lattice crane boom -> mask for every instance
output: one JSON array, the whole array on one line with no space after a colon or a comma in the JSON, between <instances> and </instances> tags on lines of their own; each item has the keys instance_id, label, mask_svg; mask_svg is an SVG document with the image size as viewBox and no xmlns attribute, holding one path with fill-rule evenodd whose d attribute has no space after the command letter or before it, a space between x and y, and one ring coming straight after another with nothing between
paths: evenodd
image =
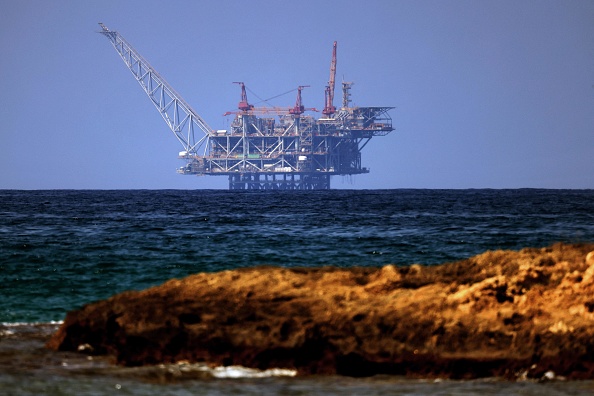
<instances>
[{"instance_id":1,"label":"lattice crane boom","mask_svg":"<svg viewBox=\"0 0 594 396\"><path fill-rule=\"evenodd\" d=\"M159 74L118 32L110 30L103 24L99 23L102 29L100 33L108 38L128 68L132 73L183 147L187 155L198 155L198 151L215 132ZM203 132L203 136L197 138L198 131ZM208 148L208 144L205 144L205 152Z\"/></svg>"}]
</instances>

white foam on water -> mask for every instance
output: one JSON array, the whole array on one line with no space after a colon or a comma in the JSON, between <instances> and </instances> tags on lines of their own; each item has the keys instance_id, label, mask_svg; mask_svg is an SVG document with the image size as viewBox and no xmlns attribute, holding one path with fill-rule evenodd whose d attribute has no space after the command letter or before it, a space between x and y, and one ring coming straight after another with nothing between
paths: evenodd
<instances>
[{"instance_id":1,"label":"white foam on water","mask_svg":"<svg viewBox=\"0 0 594 396\"><path fill-rule=\"evenodd\" d=\"M262 370L248 368L241 366L228 366L226 367L215 367L212 371L212 375L217 378L256 378L279 377L292 377L296 376L297 372L296 370L277 368Z\"/></svg>"},{"instance_id":2,"label":"white foam on water","mask_svg":"<svg viewBox=\"0 0 594 396\"><path fill-rule=\"evenodd\" d=\"M42 332L53 331L64 322L62 321L52 321L50 322L0 322L0 337L5 337L14 336L17 334L25 334L36 333L41 329Z\"/></svg>"},{"instance_id":3,"label":"white foam on water","mask_svg":"<svg viewBox=\"0 0 594 396\"><path fill-rule=\"evenodd\" d=\"M50 325L62 325L64 321L50 321L48 322L0 322L0 326L5 327L16 327L29 326Z\"/></svg>"},{"instance_id":4,"label":"white foam on water","mask_svg":"<svg viewBox=\"0 0 594 396\"><path fill-rule=\"evenodd\" d=\"M228 379L257 378L282 377L293 377L297 375L297 371L289 369L275 368L264 370L249 368L237 365L233 366L220 366L212 368L208 365L204 363L189 363L184 361L173 364L162 364L158 366L162 369L165 369L175 375L183 375L183 373L187 373L198 372L205 373L215 378Z\"/></svg>"},{"instance_id":5,"label":"white foam on water","mask_svg":"<svg viewBox=\"0 0 594 396\"><path fill-rule=\"evenodd\" d=\"M12 330L6 329L0 329L0 337L13 335L16 333Z\"/></svg>"}]
</instances>

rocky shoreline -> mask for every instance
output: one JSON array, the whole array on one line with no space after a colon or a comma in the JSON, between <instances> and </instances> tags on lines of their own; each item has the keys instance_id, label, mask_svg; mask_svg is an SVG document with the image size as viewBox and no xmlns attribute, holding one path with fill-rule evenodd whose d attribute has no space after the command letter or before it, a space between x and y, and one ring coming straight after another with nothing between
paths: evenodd
<instances>
[{"instance_id":1,"label":"rocky shoreline","mask_svg":"<svg viewBox=\"0 0 594 396\"><path fill-rule=\"evenodd\" d=\"M387 266L380 268L294 268L260 267L193 275L141 291L125 292L68 313L62 325L45 346L51 349L112 356L118 364L131 366L181 362L206 362L213 365L238 365L261 369L280 368L295 369L300 375L321 374L364 376L379 374L405 375L409 377L466 379L486 377L499 377L509 379L541 378L594 379L594 244L557 244L544 248L527 248L520 251L490 251L462 261L434 266L413 265L406 267Z\"/></svg>"}]
</instances>

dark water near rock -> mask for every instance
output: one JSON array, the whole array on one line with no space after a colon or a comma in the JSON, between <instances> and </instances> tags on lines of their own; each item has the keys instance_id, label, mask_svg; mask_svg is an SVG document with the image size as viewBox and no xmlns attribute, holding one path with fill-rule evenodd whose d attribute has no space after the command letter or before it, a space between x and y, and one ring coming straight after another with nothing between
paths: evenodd
<instances>
[{"instance_id":1,"label":"dark water near rock","mask_svg":"<svg viewBox=\"0 0 594 396\"><path fill-rule=\"evenodd\" d=\"M387 264L408 265L413 263L434 264L461 259L492 249L516 249L545 246L557 242L594 242L594 190L521 190L403 190L284 192L175 191L0 191L0 324L0 394L40 394L39 389L48 389L47 394L72 394L69 390L80 388L86 394L126 393L133 394L335 394L537 394L570 394L593 393L592 383L552 384L510 384L493 381L453 383L414 382L393 378L358 380L329 378L308 380L282 377L230 379L191 379L168 383L164 389L153 379L164 377L159 369L154 373L130 373L114 370L108 363L84 362L64 366L66 357L42 350L43 339L56 325L41 325L63 319L67 311L125 290L144 288L193 273L259 265L296 266L379 266ZM22 371L39 382L24 379L7 369L15 359L29 368Z\"/></svg>"}]
</instances>

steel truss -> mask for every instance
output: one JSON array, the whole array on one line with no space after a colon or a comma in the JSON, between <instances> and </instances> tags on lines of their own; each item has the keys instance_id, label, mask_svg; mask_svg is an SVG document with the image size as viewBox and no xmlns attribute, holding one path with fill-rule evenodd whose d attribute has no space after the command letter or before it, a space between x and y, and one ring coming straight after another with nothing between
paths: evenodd
<instances>
[{"instance_id":1,"label":"steel truss","mask_svg":"<svg viewBox=\"0 0 594 396\"><path fill-rule=\"evenodd\" d=\"M213 130L156 71L118 32L109 30L104 24L100 23L102 30L99 32L108 38L122 59L157 109L184 149L183 153L188 156L197 155L199 149L207 140ZM198 131L204 134L200 137L195 136Z\"/></svg>"},{"instance_id":2,"label":"steel truss","mask_svg":"<svg viewBox=\"0 0 594 396\"><path fill-rule=\"evenodd\" d=\"M233 174L229 175L229 190L319 190L330 189L330 174L308 173L291 173L273 174L251 173L242 173L240 174Z\"/></svg>"}]
</instances>

